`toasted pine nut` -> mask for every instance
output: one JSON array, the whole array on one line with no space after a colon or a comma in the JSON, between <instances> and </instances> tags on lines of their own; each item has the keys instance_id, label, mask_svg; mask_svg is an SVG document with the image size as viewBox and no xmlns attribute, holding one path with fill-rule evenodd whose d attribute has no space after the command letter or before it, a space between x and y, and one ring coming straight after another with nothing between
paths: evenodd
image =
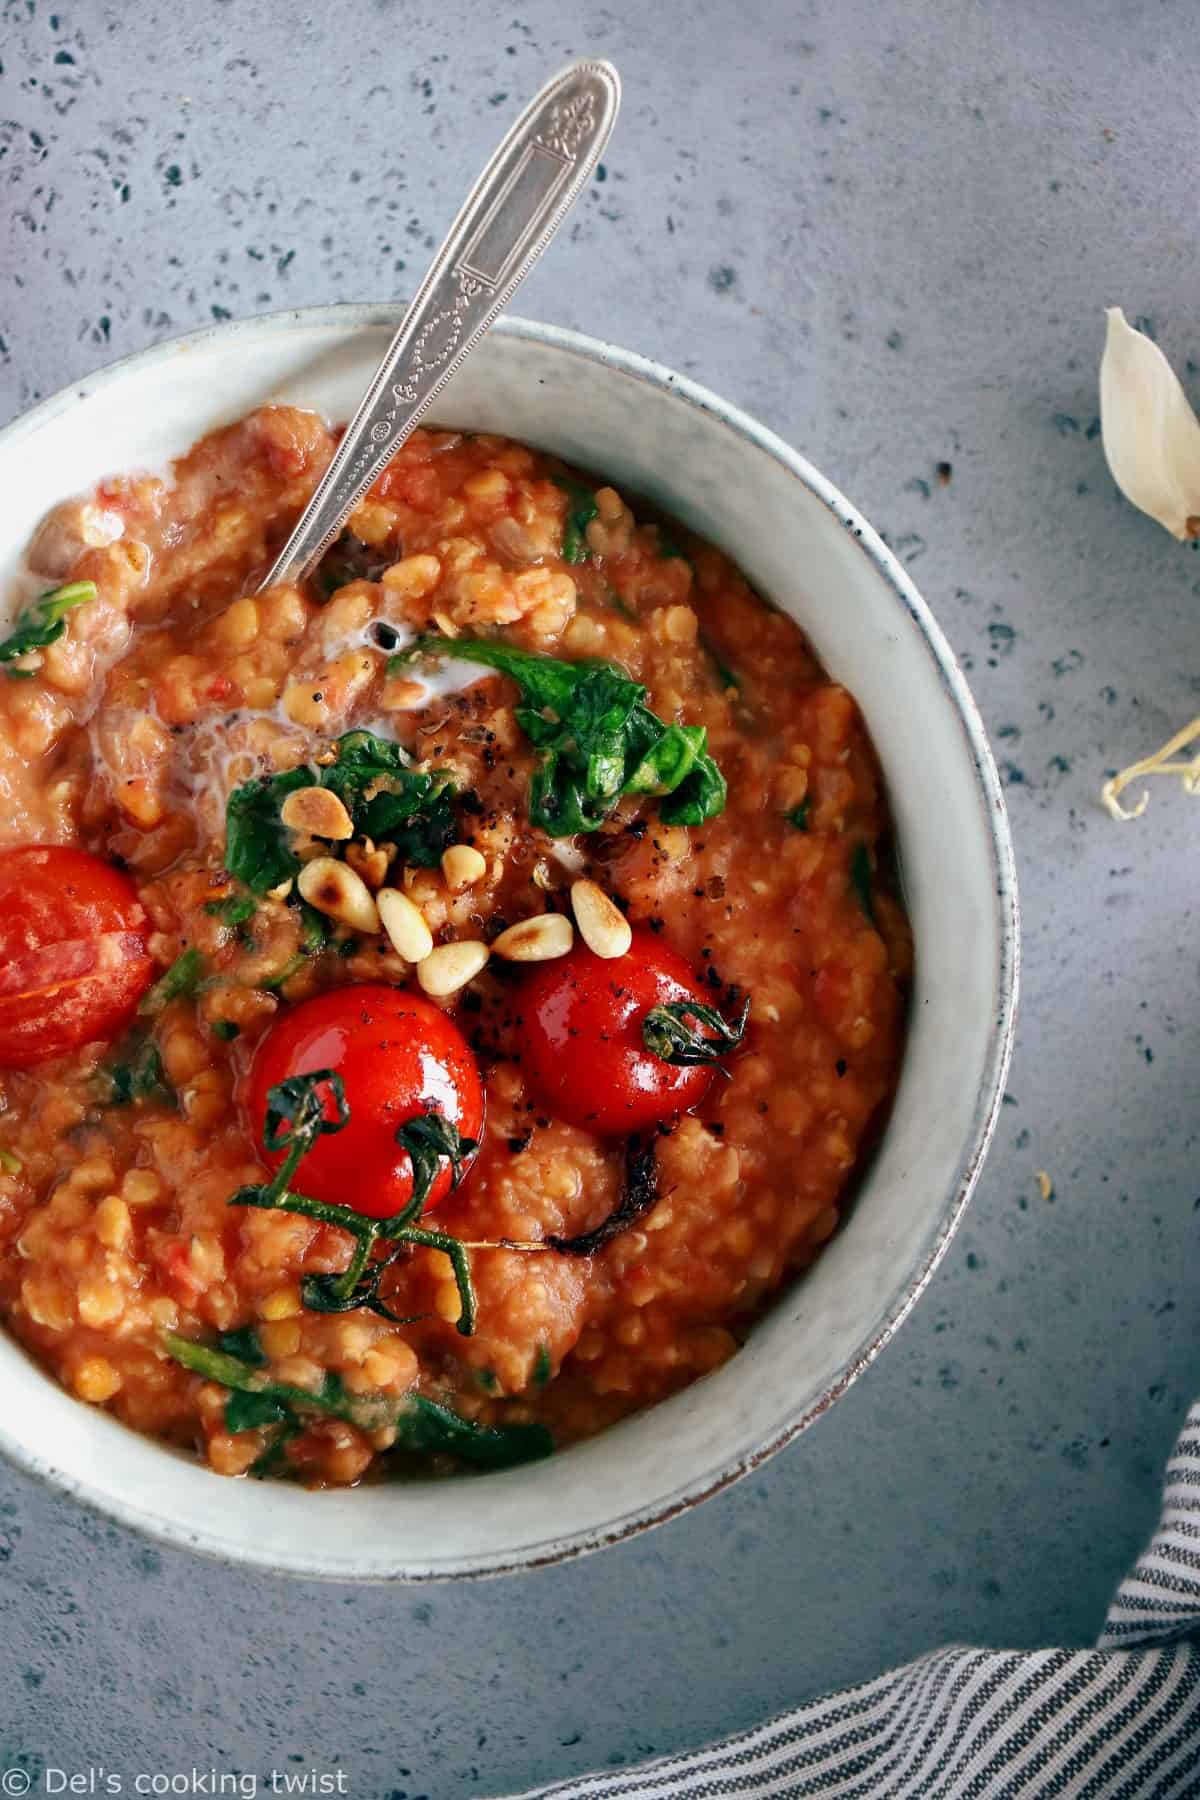
<instances>
[{"instance_id":1,"label":"toasted pine nut","mask_svg":"<svg viewBox=\"0 0 1200 1800\"><path fill-rule=\"evenodd\" d=\"M374 891L382 887L385 882L390 861L394 853L394 847L389 845L376 846L369 837L349 843L346 852L346 861L363 880L369 889Z\"/></svg>"},{"instance_id":2,"label":"toasted pine nut","mask_svg":"<svg viewBox=\"0 0 1200 1800\"><path fill-rule=\"evenodd\" d=\"M600 958L613 959L626 955L631 945L632 933L629 923L613 902L595 882L581 878L573 883L570 891L572 906L580 933L588 947Z\"/></svg>"},{"instance_id":3,"label":"toasted pine nut","mask_svg":"<svg viewBox=\"0 0 1200 1800\"><path fill-rule=\"evenodd\" d=\"M429 956L433 948L432 935L419 909L406 894L394 888L387 887L380 890L376 896L376 906L385 931L395 951L407 961L421 963Z\"/></svg>"},{"instance_id":4,"label":"toasted pine nut","mask_svg":"<svg viewBox=\"0 0 1200 1800\"><path fill-rule=\"evenodd\" d=\"M322 856L305 863L298 878L298 885L301 896L319 911L360 932L374 934L380 931L380 921L376 903L361 877L345 864L327 856Z\"/></svg>"},{"instance_id":5,"label":"toasted pine nut","mask_svg":"<svg viewBox=\"0 0 1200 1800\"><path fill-rule=\"evenodd\" d=\"M562 914L548 913L528 918L509 927L494 940L492 947L494 953L508 960L520 962L536 962L555 959L568 953L573 945L574 931L570 920Z\"/></svg>"},{"instance_id":6,"label":"toasted pine nut","mask_svg":"<svg viewBox=\"0 0 1200 1800\"><path fill-rule=\"evenodd\" d=\"M328 840L349 840L353 835L353 823L345 805L337 795L330 790L311 785L288 794L283 803L280 814L282 823L290 830L302 832Z\"/></svg>"},{"instance_id":7,"label":"toasted pine nut","mask_svg":"<svg viewBox=\"0 0 1200 1800\"><path fill-rule=\"evenodd\" d=\"M417 974L420 985L427 994L436 997L444 997L456 992L470 981L482 970L489 958L489 948L479 940L464 940L445 944L432 950L418 965Z\"/></svg>"},{"instance_id":8,"label":"toasted pine nut","mask_svg":"<svg viewBox=\"0 0 1200 1800\"><path fill-rule=\"evenodd\" d=\"M457 893L481 880L486 872L487 864L482 854L472 846L456 844L449 847L442 855L441 864L444 877L451 891Z\"/></svg>"}]
</instances>

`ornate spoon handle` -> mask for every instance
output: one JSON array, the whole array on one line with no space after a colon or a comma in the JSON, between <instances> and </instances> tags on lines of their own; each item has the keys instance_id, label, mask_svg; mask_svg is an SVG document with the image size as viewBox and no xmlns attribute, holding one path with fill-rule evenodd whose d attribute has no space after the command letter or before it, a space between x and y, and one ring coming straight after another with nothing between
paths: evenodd
<instances>
[{"instance_id":1,"label":"ornate spoon handle","mask_svg":"<svg viewBox=\"0 0 1200 1800\"><path fill-rule=\"evenodd\" d=\"M606 61L580 61L569 66L542 89L508 133L471 191L424 280L325 473L262 586L297 581L307 573L342 530L347 517L433 403L440 391L505 305L547 245L584 186L609 137L619 105L620 85L616 70Z\"/></svg>"}]
</instances>

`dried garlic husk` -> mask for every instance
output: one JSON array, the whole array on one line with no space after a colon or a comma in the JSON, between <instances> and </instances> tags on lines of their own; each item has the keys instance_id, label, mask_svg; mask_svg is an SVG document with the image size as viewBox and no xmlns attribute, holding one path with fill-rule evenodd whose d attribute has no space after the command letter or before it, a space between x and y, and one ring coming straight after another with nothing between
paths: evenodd
<instances>
[{"instance_id":1,"label":"dried garlic husk","mask_svg":"<svg viewBox=\"0 0 1200 1800\"><path fill-rule=\"evenodd\" d=\"M1101 417L1104 447L1111 473L1125 496L1182 541L1200 538L1200 423L1165 356L1151 338L1129 326L1120 307L1107 310L1108 329L1100 374ZM1200 736L1200 721L1197 717L1150 756L1128 766L1103 785L1101 799L1114 819L1129 821L1142 815L1150 797L1145 791L1132 809L1122 806L1120 795L1131 782L1154 775L1178 776L1186 794L1200 795L1200 753L1188 760L1180 755Z\"/></svg>"},{"instance_id":2,"label":"dried garlic husk","mask_svg":"<svg viewBox=\"0 0 1200 1800\"><path fill-rule=\"evenodd\" d=\"M1200 536L1200 424L1180 383L1159 347L1149 337L1129 326L1119 306L1107 310L1108 329L1100 374L1101 419L1104 449L1113 478L1128 499L1182 541Z\"/></svg>"}]
</instances>

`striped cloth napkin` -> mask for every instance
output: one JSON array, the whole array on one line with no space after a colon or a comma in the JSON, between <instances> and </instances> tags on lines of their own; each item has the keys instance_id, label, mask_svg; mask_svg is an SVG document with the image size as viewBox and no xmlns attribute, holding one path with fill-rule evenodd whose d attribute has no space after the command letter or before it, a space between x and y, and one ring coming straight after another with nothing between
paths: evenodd
<instances>
[{"instance_id":1,"label":"striped cloth napkin","mask_svg":"<svg viewBox=\"0 0 1200 1800\"><path fill-rule=\"evenodd\" d=\"M1193 1407L1168 1467L1161 1520L1152 1541L1115 1595L1096 1650L1008 1652L949 1645L861 1686L823 1697L740 1736L688 1755L660 1760L630 1771L601 1773L530 1792L522 1800L711 1800L733 1795L841 1800L1050 1800L1156 1800L1160 1797L1200 1795L1200 1583L1200 1400Z\"/></svg>"}]
</instances>

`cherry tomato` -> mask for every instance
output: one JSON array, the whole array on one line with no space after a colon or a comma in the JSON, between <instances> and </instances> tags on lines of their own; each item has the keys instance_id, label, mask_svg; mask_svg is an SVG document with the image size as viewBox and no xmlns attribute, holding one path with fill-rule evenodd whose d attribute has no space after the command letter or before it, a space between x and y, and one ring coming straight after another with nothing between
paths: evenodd
<instances>
[{"instance_id":1,"label":"cherry tomato","mask_svg":"<svg viewBox=\"0 0 1200 1800\"><path fill-rule=\"evenodd\" d=\"M485 1099L475 1058L460 1030L444 1012L421 996L378 984L361 984L328 991L285 1012L260 1041L251 1069L246 1099L259 1152L269 1088L291 1076L328 1068L341 1075L351 1120L339 1133L322 1135L300 1163L295 1182L297 1190L328 1203L345 1204L370 1217L385 1218L401 1210L413 1193L410 1154L396 1141L397 1128L419 1115L436 1109L467 1138L480 1141ZM451 1169L444 1160L425 1206L433 1206L450 1190ZM263 1153L270 1167L278 1167L283 1155ZM337 1116L332 1094L326 1102L326 1115Z\"/></svg>"},{"instance_id":2,"label":"cherry tomato","mask_svg":"<svg viewBox=\"0 0 1200 1800\"><path fill-rule=\"evenodd\" d=\"M520 1060L531 1088L544 1108L559 1118L602 1136L632 1134L696 1106L713 1078L711 1067L679 1067L663 1061L644 1046L641 1029L645 1015L655 1005L690 1000L710 1002L685 960L647 931L635 930L630 950L622 958L600 959L581 942L565 957L535 965L520 987L515 1004Z\"/></svg>"},{"instance_id":3,"label":"cherry tomato","mask_svg":"<svg viewBox=\"0 0 1200 1800\"><path fill-rule=\"evenodd\" d=\"M0 852L0 1067L26 1067L100 1040L112 1040L126 1025L155 973L146 945L147 918L128 877L98 857L78 849L56 846L29 846Z\"/></svg>"}]
</instances>

